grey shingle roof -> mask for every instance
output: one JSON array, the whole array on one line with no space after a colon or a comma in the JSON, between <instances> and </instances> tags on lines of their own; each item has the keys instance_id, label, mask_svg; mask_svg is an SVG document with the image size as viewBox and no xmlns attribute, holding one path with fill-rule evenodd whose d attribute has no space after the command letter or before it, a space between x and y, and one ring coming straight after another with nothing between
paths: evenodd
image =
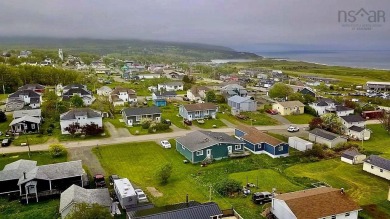
<instances>
[{"instance_id":1,"label":"grey shingle roof","mask_svg":"<svg viewBox=\"0 0 390 219\"><path fill-rule=\"evenodd\" d=\"M80 176L84 174L84 171L82 167L82 163L81 160L77 160L79 161L73 161L53 164L40 166L36 167L28 172L26 174L26 178L23 177L25 176L21 176L19 180L18 185L20 185L31 180L35 179L50 180L67 178L71 177Z\"/></svg>"},{"instance_id":2,"label":"grey shingle roof","mask_svg":"<svg viewBox=\"0 0 390 219\"><path fill-rule=\"evenodd\" d=\"M327 104L325 101L321 101L317 103L317 106L328 106L328 102Z\"/></svg>"},{"instance_id":3,"label":"grey shingle roof","mask_svg":"<svg viewBox=\"0 0 390 219\"><path fill-rule=\"evenodd\" d=\"M336 111L338 112L343 111L349 111L354 109L347 107L341 105L337 105L336 107Z\"/></svg>"},{"instance_id":4,"label":"grey shingle roof","mask_svg":"<svg viewBox=\"0 0 390 219\"><path fill-rule=\"evenodd\" d=\"M355 126L351 126L349 129L356 132L363 132L361 131L366 130L362 127Z\"/></svg>"},{"instance_id":5,"label":"grey shingle roof","mask_svg":"<svg viewBox=\"0 0 390 219\"><path fill-rule=\"evenodd\" d=\"M24 116L13 120L9 125L10 126L17 124L21 122L26 121L37 124L40 124L41 120L40 118L30 116L26 115L28 116Z\"/></svg>"},{"instance_id":6,"label":"grey shingle roof","mask_svg":"<svg viewBox=\"0 0 390 219\"><path fill-rule=\"evenodd\" d=\"M201 204L195 204L190 202L189 204L185 203L182 203L171 206L163 206L169 210L157 212L158 213L153 213L153 209L149 209L137 212L131 218L138 219L209 219L213 216L222 215L222 211L219 208L217 204L213 202ZM148 212L152 213L148 215L144 215ZM144 216L137 216L142 214Z\"/></svg>"},{"instance_id":7,"label":"grey shingle roof","mask_svg":"<svg viewBox=\"0 0 390 219\"><path fill-rule=\"evenodd\" d=\"M387 170L390 171L390 160L380 157L376 155L370 155L369 157L364 160L364 161L373 165Z\"/></svg>"},{"instance_id":8,"label":"grey shingle roof","mask_svg":"<svg viewBox=\"0 0 390 219\"><path fill-rule=\"evenodd\" d=\"M225 133L218 132L204 131L196 131L192 132L187 134L187 135L177 138L176 141L177 141L189 150L193 152L203 149L216 144L224 142L224 143L239 144L244 144L241 141L233 137L228 135Z\"/></svg>"},{"instance_id":9,"label":"grey shingle roof","mask_svg":"<svg viewBox=\"0 0 390 219\"><path fill-rule=\"evenodd\" d=\"M154 92L154 94L158 97L166 97L175 96L177 95L176 91L164 91L160 92Z\"/></svg>"},{"instance_id":10,"label":"grey shingle roof","mask_svg":"<svg viewBox=\"0 0 390 219\"><path fill-rule=\"evenodd\" d=\"M26 95L30 97L30 98L33 97L40 97L40 94L32 90L28 90L26 89L24 90L19 90L15 92L14 93L9 95L10 99L11 98L19 97L19 95Z\"/></svg>"},{"instance_id":11,"label":"grey shingle roof","mask_svg":"<svg viewBox=\"0 0 390 219\"><path fill-rule=\"evenodd\" d=\"M217 105L213 103L198 103L194 104L187 104L182 106L189 112L197 111L208 110L215 110L217 109Z\"/></svg>"},{"instance_id":12,"label":"grey shingle roof","mask_svg":"<svg viewBox=\"0 0 390 219\"><path fill-rule=\"evenodd\" d=\"M229 98L228 97L228 101L231 101L237 103L241 103L247 101L255 101L250 99L252 98L248 97L242 97L238 95L234 95L236 96L233 96Z\"/></svg>"},{"instance_id":13,"label":"grey shingle roof","mask_svg":"<svg viewBox=\"0 0 390 219\"><path fill-rule=\"evenodd\" d=\"M349 123L356 122L364 122L365 120L359 115L349 115L345 116L341 116L339 117Z\"/></svg>"},{"instance_id":14,"label":"grey shingle roof","mask_svg":"<svg viewBox=\"0 0 390 219\"><path fill-rule=\"evenodd\" d=\"M40 98L30 98L30 104L35 104L40 103Z\"/></svg>"},{"instance_id":15,"label":"grey shingle roof","mask_svg":"<svg viewBox=\"0 0 390 219\"><path fill-rule=\"evenodd\" d=\"M18 110L13 112L13 118L18 118L28 115L28 116L37 117L41 117L41 109L34 109L30 110Z\"/></svg>"},{"instance_id":16,"label":"grey shingle roof","mask_svg":"<svg viewBox=\"0 0 390 219\"><path fill-rule=\"evenodd\" d=\"M66 86L62 89L67 90L73 88L84 88L87 86L80 84L71 84Z\"/></svg>"},{"instance_id":17,"label":"grey shingle roof","mask_svg":"<svg viewBox=\"0 0 390 219\"><path fill-rule=\"evenodd\" d=\"M73 96L73 94L89 95L91 95L91 93L87 90L83 88L71 88L65 92L64 93L63 95L66 96Z\"/></svg>"},{"instance_id":18,"label":"grey shingle roof","mask_svg":"<svg viewBox=\"0 0 390 219\"><path fill-rule=\"evenodd\" d=\"M76 119L75 115L76 116L80 116L85 115L88 117L86 118L92 118L101 117L101 112L99 111L93 110L89 108L80 108L76 109L73 109L65 113L61 114L60 119L61 120L69 120Z\"/></svg>"},{"instance_id":19,"label":"grey shingle roof","mask_svg":"<svg viewBox=\"0 0 390 219\"><path fill-rule=\"evenodd\" d=\"M163 83L159 85L175 86L183 86L183 82L166 82L168 83Z\"/></svg>"},{"instance_id":20,"label":"grey shingle roof","mask_svg":"<svg viewBox=\"0 0 390 219\"><path fill-rule=\"evenodd\" d=\"M19 159L21 160L16 161L6 165L3 170L4 171L0 171L0 181L4 181L11 180L19 179L23 174L23 172L27 172L31 170L36 167L37 161L27 160Z\"/></svg>"},{"instance_id":21,"label":"grey shingle roof","mask_svg":"<svg viewBox=\"0 0 390 219\"><path fill-rule=\"evenodd\" d=\"M315 129L314 129L308 132L310 133L326 139L329 140L333 140L339 137L339 135L326 131L322 129L317 128Z\"/></svg>"},{"instance_id":22,"label":"grey shingle roof","mask_svg":"<svg viewBox=\"0 0 390 219\"><path fill-rule=\"evenodd\" d=\"M354 149L350 149L345 151L344 151L341 156L345 158L352 159L357 155L361 155L362 154L358 152L358 151Z\"/></svg>"},{"instance_id":23,"label":"grey shingle roof","mask_svg":"<svg viewBox=\"0 0 390 219\"><path fill-rule=\"evenodd\" d=\"M156 106L150 106L152 107L136 108L129 108L123 109L124 112L126 117L131 116L153 114L161 114L161 110Z\"/></svg>"},{"instance_id":24,"label":"grey shingle roof","mask_svg":"<svg viewBox=\"0 0 390 219\"><path fill-rule=\"evenodd\" d=\"M60 212L61 212L71 204L76 203L98 204L102 206L109 207L111 206L111 198L109 192L107 188L95 189L85 189L81 187L76 185L72 185L67 189L63 192L61 193L60 204Z\"/></svg>"}]
</instances>

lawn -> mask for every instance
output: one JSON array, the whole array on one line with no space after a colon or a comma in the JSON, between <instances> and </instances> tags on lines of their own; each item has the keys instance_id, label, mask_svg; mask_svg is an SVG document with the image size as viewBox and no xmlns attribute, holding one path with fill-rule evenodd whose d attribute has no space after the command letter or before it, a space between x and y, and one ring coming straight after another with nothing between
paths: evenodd
<instances>
[{"instance_id":1,"label":"lawn","mask_svg":"<svg viewBox=\"0 0 390 219\"><path fill-rule=\"evenodd\" d=\"M216 119L205 119L203 124L199 123L196 121L195 120L191 123L194 123L192 124L203 129L210 129L224 127L226 127L226 124L221 121L222 120ZM215 127L214 126L215 124Z\"/></svg>"},{"instance_id":2,"label":"lawn","mask_svg":"<svg viewBox=\"0 0 390 219\"><path fill-rule=\"evenodd\" d=\"M162 112L162 118L165 119L169 119L173 124L179 128L185 129L189 129L190 128L183 123L183 119L179 114L178 116L179 112L178 106L176 106L172 104L168 104L167 106L163 107L160 108Z\"/></svg>"},{"instance_id":3,"label":"lawn","mask_svg":"<svg viewBox=\"0 0 390 219\"><path fill-rule=\"evenodd\" d=\"M45 135L39 134L22 134L13 140L12 144L16 146L20 146L22 142L23 143L27 143L27 141L29 145L33 145L46 143L52 136Z\"/></svg>"},{"instance_id":4,"label":"lawn","mask_svg":"<svg viewBox=\"0 0 390 219\"><path fill-rule=\"evenodd\" d=\"M152 134L165 133L172 132L173 130L169 128L169 129L162 131L158 131L154 133L149 133L148 129L143 129L141 125L135 125L137 126L129 127L128 128L129 130L132 135L141 135Z\"/></svg>"},{"instance_id":5,"label":"lawn","mask_svg":"<svg viewBox=\"0 0 390 219\"><path fill-rule=\"evenodd\" d=\"M0 101L5 101L8 97L9 94L0 94Z\"/></svg>"},{"instance_id":6,"label":"lawn","mask_svg":"<svg viewBox=\"0 0 390 219\"><path fill-rule=\"evenodd\" d=\"M20 204L18 200L14 201L10 201L5 197L0 197L0 218L8 218L29 219L33 219L37 218L44 219L50 219L57 218L61 215L58 214L59 204L59 199L52 200L46 201L42 201L38 203L33 203L28 205L24 205ZM31 158L29 158L27 153L9 154L5 155L0 158L0 168L2 169L7 164L20 159L27 159L36 160L38 163L38 165L42 165L54 163L63 162L68 158L64 157L53 159L48 152L31 152Z\"/></svg>"},{"instance_id":7,"label":"lawn","mask_svg":"<svg viewBox=\"0 0 390 219\"><path fill-rule=\"evenodd\" d=\"M12 115L7 115L7 121L2 123L0 123L0 132L1 130L4 134L5 132L5 131L9 130L10 126L9 128L9 124L12 122L13 118Z\"/></svg>"},{"instance_id":8,"label":"lawn","mask_svg":"<svg viewBox=\"0 0 390 219\"><path fill-rule=\"evenodd\" d=\"M372 132L370 140L366 141L364 141L363 146L364 149L371 154L381 154L379 155L387 158L390 159L390 134L386 132L384 128L379 124L374 124L376 125L367 125L367 128L371 130ZM359 142L355 142L357 143L361 145L362 145L360 140Z\"/></svg>"},{"instance_id":9,"label":"lawn","mask_svg":"<svg viewBox=\"0 0 390 219\"><path fill-rule=\"evenodd\" d=\"M302 114L298 115L289 115L283 116L293 124L308 124L314 117L314 116L307 114Z\"/></svg>"},{"instance_id":10,"label":"lawn","mask_svg":"<svg viewBox=\"0 0 390 219\"><path fill-rule=\"evenodd\" d=\"M275 125L280 124L275 120L267 115L268 114L257 112L242 112L241 114L246 116L250 118L245 120L239 119L234 116L230 113L228 112L224 112L226 113L218 113L217 118L225 119L226 120L235 125L243 124L256 126L260 126Z\"/></svg>"}]
</instances>

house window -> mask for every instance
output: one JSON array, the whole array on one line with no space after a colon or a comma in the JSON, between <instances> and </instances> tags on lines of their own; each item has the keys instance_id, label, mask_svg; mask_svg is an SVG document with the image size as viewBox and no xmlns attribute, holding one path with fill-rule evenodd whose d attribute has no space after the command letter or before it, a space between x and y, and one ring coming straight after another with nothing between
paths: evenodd
<instances>
[{"instance_id":1,"label":"house window","mask_svg":"<svg viewBox=\"0 0 390 219\"><path fill-rule=\"evenodd\" d=\"M278 151L283 151L283 146L279 146L278 149Z\"/></svg>"},{"instance_id":2,"label":"house window","mask_svg":"<svg viewBox=\"0 0 390 219\"><path fill-rule=\"evenodd\" d=\"M241 145L235 145L235 150L241 150Z\"/></svg>"},{"instance_id":3,"label":"house window","mask_svg":"<svg viewBox=\"0 0 390 219\"><path fill-rule=\"evenodd\" d=\"M35 129L35 124L31 124L31 128L34 129Z\"/></svg>"},{"instance_id":4,"label":"house window","mask_svg":"<svg viewBox=\"0 0 390 219\"><path fill-rule=\"evenodd\" d=\"M196 154L198 156L202 156L203 154L203 150L199 150L201 151L197 151Z\"/></svg>"},{"instance_id":5,"label":"house window","mask_svg":"<svg viewBox=\"0 0 390 219\"><path fill-rule=\"evenodd\" d=\"M350 216L350 213L346 213L345 216L346 217Z\"/></svg>"},{"instance_id":6,"label":"house window","mask_svg":"<svg viewBox=\"0 0 390 219\"><path fill-rule=\"evenodd\" d=\"M374 169L374 167L375 166L371 165L371 169Z\"/></svg>"},{"instance_id":7,"label":"house window","mask_svg":"<svg viewBox=\"0 0 390 219\"><path fill-rule=\"evenodd\" d=\"M136 116L136 121L141 121L141 116Z\"/></svg>"},{"instance_id":8,"label":"house window","mask_svg":"<svg viewBox=\"0 0 390 219\"><path fill-rule=\"evenodd\" d=\"M380 169L380 172L383 173L383 169Z\"/></svg>"}]
</instances>

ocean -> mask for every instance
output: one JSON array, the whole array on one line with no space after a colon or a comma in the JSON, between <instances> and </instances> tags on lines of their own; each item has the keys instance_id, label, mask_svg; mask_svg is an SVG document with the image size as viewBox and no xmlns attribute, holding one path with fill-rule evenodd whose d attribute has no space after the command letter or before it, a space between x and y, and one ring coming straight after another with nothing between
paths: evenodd
<instances>
[{"instance_id":1,"label":"ocean","mask_svg":"<svg viewBox=\"0 0 390 219\"><path fill-rule=\"evenodd\" d=\"M308 51L281 51L255 52L256 54L267 58L284 59L294 61L303 61L328 65L335 66L343 66L360 68L379 69L385 69L390 70L390 50L374 51L355 51L347 50L349 51L334 50L320 51L322 50L314 51L306 50Z\"/></svg>"}]
</instances>

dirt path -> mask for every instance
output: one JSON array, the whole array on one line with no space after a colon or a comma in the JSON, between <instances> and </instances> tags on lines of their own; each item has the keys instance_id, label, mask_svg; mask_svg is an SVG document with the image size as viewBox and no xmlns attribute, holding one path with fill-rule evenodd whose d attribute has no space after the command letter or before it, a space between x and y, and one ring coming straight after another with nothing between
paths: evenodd
<instances>
[{"instance_id":1,"label":"dirt path","mask_svg":"<svg viewBox=\"0 0 390 219\"><path fill-rule=\"evenodd\" d=\"M68 155L70 160L82 160L83 165L87 166L89 169L92 176L96 174L101 174L105 175L105 172L96 156L92 151L92 147L80 147L78 148L69 148L68 151Z\"/></svg>"},{"instance_id":2,"label":"dirt path","mask_svg":"<svg viewBox=\"0 0 390 219\"><path fill-rule=\"evenodd\" d=\"M127 128L117 128L109 122L105 122L104 124L107 129L109 132L111 136L111 138L126 137L130 137L131 135Z\"/></svg>"}]
</instances>

